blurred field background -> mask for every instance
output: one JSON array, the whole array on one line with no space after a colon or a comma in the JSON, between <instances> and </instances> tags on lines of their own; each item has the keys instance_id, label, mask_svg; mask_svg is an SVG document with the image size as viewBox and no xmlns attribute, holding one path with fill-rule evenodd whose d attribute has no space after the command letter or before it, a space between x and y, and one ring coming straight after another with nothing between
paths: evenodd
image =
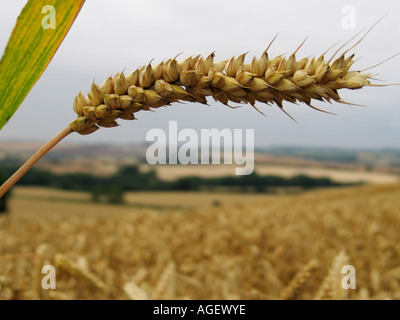
<instances>
[{"instance_id":1,"label":"blurred field background","mask_svg":"<svg viewBox=\"0 0 400 320\"><path fill-rule=\"evenodd\" d=\"M8 196L0 199L0 299L360 299L400 299L400 181L400 150L398 140L400 129L397 86L384 88L367 88L360 92L343 93L344 100L369 108L340 108L326 109L338 113L340 121L293 105L286 108L302 125L291 124L279 108L267 108L268 119L243 107L229 113L228 108L213 106L212 114L204 109L177 104L167 110L142 114L133 131L129 125L99 132L87 139L75 135L68 140L87 144L63 143L48 154L17 185ZM291 1L249 3L221 1L203 1L202 6L197 6L195 16L189 6L153 1L88 1L50 66L2 133L0 141L0 182L10 176L20 164L43 145L22 139L47 139L60 129L72 115L71 98L80 90L87 90L94 79L103 79L114 71L127 70L183 52L185 56L195 54L207 55L215 50L221 60L246 51L259 55L278 32L279 37L270 50L271 57L294 50L309 35L298 56L319 55L338 40L347 41L365 26L369 27L388 12L398 12L399 3L394 1L377 5L376 1L330 3L330 14L326 16L326 4L313 0L307 3ZM169 120L181 122L188 128L247 128L249 124L257 133L255 146L295 144L300 147L275 147L256 151L256 174L238 179L233 178L235 166L148 166L144 158L145 145L129 145L142 142L149 128L165 128ZM397 52L392 39L381 35L400 33L399 20L395 14L390 14L356 49L357 57L364 57L354 68L365 70ZM4 48L18 14L26 0L17 0L1 7L0 45ZM398 83L397 59L380 64L372 73L388 83ZM49 264L56 267L57 290L43 290L41 268ZM341 269L344 265L353 265L356 271L356 290L343 290ZM141 37L141 51L135 41L126 41L128 26L146 26L146 37ZM93 51L105 38L124 45L124 50L115 50L115 46L104 46L93 55ZM346 9L354 9L353 27L346 26ZM303 143L310 146L341 146L349 149L301 147ZM179 37L160 37L160 30L166 34L175 34L179 29ZM232 16L239 16L250 23L238 23ZM298 24L298 16L313 16ZM118 17L111 26L107 23L113 15ZM152 21L149 25L149 16L140 12L152 12ZM275 13L265 19L265 12ZM193 23L206 20L216 23ZM325 109L322 102L314 106Z\"/></svg>"},{"instance_id":2,"label":"blurred field background","mask_svg":"<svg viewBox=\"0 0 400 320\"><path fill-rule=\"evenodd\" d=\"M172 191L130 191L124 193L124 202L120 204L95 203L88 192L59 190L54 188L18 185L8 203L8 213L0 216L0 299L400 299L400 184L398 180L398 167L389 161L390 157L375 157L371 154L345 161L328 160L269 153L259 155L255 170L284 174L285 168L287 176L300 173L318 176L331 173L330 177L347 182L365 181L364 185L333 187L321 189L265 192L229 192L222 190ZM108 165L110 175L117 165L111 159L97 155L96 165L84 166L87 160L83 155L75 159L46 158L41 164L42 168L65 173L68 167L86 174ZM185 167L159 166L157 173L162 177L170 180L195 174L207 175L227 174L232 168L219 165L214 174L213 168L189 166ZM43 290L41 268L47 264L55 265L57 273L57 290ZM344 265L353 265L356 270L356 290L345 290L340 286L344 275L340 272ZM54 151L53 157L64 150Z\"/></svg>"}]
</instances>

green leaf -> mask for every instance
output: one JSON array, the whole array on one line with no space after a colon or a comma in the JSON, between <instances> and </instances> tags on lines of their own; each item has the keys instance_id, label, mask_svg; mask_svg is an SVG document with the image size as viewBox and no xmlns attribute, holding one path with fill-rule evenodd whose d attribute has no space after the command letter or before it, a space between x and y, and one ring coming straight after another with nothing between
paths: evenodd
<instances>
[{"instance_id":1,"label":"green leaf","mask_svg":"<svg viewBox=\"0 0 400 320\"><path fill-rule=\"evenodd\" d=\"M19 16L0 63L0 131L21 104L31 89L38 80L50 62L55 53L65 37L84 4L85 0L29 0Z\"/></svg>"}]
</instances>

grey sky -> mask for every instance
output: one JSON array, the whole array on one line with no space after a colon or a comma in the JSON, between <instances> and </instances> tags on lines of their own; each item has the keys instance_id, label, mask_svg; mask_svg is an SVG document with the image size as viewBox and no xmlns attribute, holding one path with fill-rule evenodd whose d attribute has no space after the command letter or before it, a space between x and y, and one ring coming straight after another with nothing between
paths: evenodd
<instances>
[{"instance_id":1,"label":"grey sky","mask_svg":"<svg viewBox=\"0 0 400 320\"><path fill-rule=\"evenodd\" d=\"M0 133L0 140L48 140L75 117L72 108L72 100L81 89L86 94L94 78L100 84L108 75L122 71L125 67L129 71L147 63L154 58L156 62L183 52L182 57L200 53L206 55L215 50L217 62L250 50L247 59L260 55L274 36L279 32L279 36L269 52L271 57L284 53L291 53L308 36L308 40L298 53L297 58L320 54L339 40L346 41L363 28L370 26L385 14L390 13L353 51L362 59L354 65L355 70L371 66L400 51L400 21L398 17L400 2L393 0L374 1L294 0L269 1L205 0L201 1L157 0L130 1L126 0L87 0L75 23L46 71L14 116ZM168 128L168 120L177 120L179 129L188 128L199 130L203 128L255 128L256 146L293 145L351 147L400 147L400 88L395 86L383 88L366 88L356 91L341 91L344 100L364 105L368 108L334 104L314 103L318 106L338 114L333 116L310 110L306 106L286 104L286 109L300 124L295 123L275 107L258 105L268 116L264 117L248 106L233 110L214 102L210 97L210 107L197 104L175 104L167 108L161 108L155 113L148 112L138 113L139 121L119 121L121 126L117 128L103 129L89 136L72 135L66 139L70 142L95 143L101 142L124 143L144 141L147 131L154 128ZM26 1L3 1L0 12L0 50L3 51L20 10ZM372 70L388 83L400 81L400 56ZM342 26L342 7L351 4L356 10L356 30L346 30Z\"/></svg>"}]
</instances>

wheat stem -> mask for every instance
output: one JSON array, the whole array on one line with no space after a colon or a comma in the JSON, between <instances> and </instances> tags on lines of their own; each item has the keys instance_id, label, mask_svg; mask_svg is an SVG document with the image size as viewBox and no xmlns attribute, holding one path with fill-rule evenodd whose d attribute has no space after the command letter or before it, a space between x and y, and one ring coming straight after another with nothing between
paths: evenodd
<instances>
[{"instance_id":1,"label":"wheat stem","mask_svg":"<svg viewBox=\"0 0 400 320\"><path fill-rule=\"evenodd\" d=\"M24 175L28 170L56 145L64 138L68 135L73 132L70 126L67 126L62 130L39 150L28 160L0 187L0 198Z\"/></svg>"}]
</instances>

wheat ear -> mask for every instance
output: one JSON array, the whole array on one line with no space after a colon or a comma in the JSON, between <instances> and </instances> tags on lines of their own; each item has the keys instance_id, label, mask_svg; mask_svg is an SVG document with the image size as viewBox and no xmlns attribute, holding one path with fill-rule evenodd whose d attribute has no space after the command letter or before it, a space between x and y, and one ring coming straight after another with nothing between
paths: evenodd
<instances>
[{"instance_id":1,"label":"wheat ear","mask_svg":"<svg viewBox=\"0 0 400 320\"><path fill-rule=\"evenodd\" d=\"M303 287L306 282L311 276L315 270L319 267L319 260L313 259L307 263L295 276L290 282L286 288L284 289L280 295L280 299L285 300L292 300L297 298L301 293Z\"/></svg>"},{"instance_id":2,"label":"wheat ear","mask_svg":"<svg viewBox=\"0 0 400 320\"><path fill-rule=\"evenodd\" d=\"M154 67L150 64L132 72L127 76L122 72L106 79L100 86L93 82L90 93L85 97L81 92L75 98L73 106L78 116L70 125L72 130L84 135L92 133L102 127L114 127L118 125L115 119L134 120L137 112L144 110L151 110L177 102L187 101L207 104L207 97L211 96L215 100L233 108L229 103L249 104L257 110L256 103L275 104L284 112L283 102L302 103L320 111L311 104L312 100L345 103L338 94L338 89L358 89L372 84L368 81L372 74L349 70L354 61L354 54L347 58L343 55L330 64L324 60L324 56L297 60L294 53L287 58L280 56L270 60L266 50L260 59L254 58L250 64L244 64L245 54L220 62L214 62L214 52L206 58L200 56L190 57L179 62L175 58L161 63Z\"/></svg>"},{"instance_id":3,"label":"wheat ear","mask_svg":"<svg viewBox=\"0 0 400 320\"><path fill-rule=\"evenodd\" d=\"M108 290L108 286L94 274L90 272L86 264L81 261L75 261L68 257L62 254L56 254L54 258L55 265L70 275L77 279L81 279L85 281L89 284L99 289L104 290Z\"/></svg>"},{"instance_id":4,"label":"wheat ear","mask_svg":"<svg viewBox=\"0 0 400 320\"><path fill-rule=\"evenodd\" d=\"M150 110L169 105L174 102L186 101L207 104L207 97L211 96L214 100L233 108L229 103L250 104L253 108L262 113L256 106L256 102L267 104L275 104L290 117L294 120L284 109L283 102L302 103L316 110L326 112L311 105L312 100L345 103L338 94L338 89L359 89L365 86L376 86L369 81L373 74L349 70L355 61L354 54L346 58L344 53L333 62L333 57L327 62L323 56L296 60L296 53L301 46L288 57L280 55L270 60L268 53L268 47L259 58L254 57L251 63L245 63L246 53L221 62L214 62L214 52L205 58L199 55L187 58L179 62L174 58L153 66L149 64L133 71L126 76L123 72L107 78L100 86L93 83L87 97L80 92L73 101L73 108L78 117L72 122L22 166L0 189L0 197L13 185L46 153L63 138L72 132L77 132L83 135L93 133L101 127L118 127L117 119L134 120L137 112L144 110Z\"/></svg>"}]
</instances>

